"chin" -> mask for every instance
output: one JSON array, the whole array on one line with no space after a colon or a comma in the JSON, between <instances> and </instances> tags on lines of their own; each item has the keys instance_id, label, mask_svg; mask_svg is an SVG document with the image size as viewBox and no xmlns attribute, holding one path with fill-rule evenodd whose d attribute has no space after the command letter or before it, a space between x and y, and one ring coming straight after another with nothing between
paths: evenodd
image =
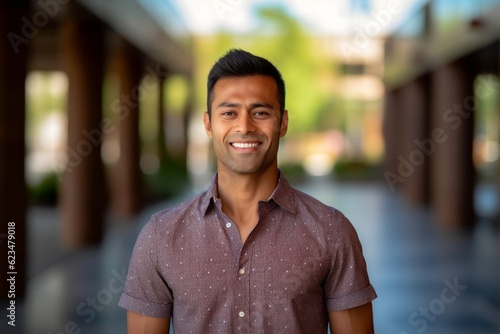
<instances>
[{"instance_id":1,"label":"chin","mask_svg":"<svg viewBox=\"0 0 500 334\"><path fill-rule=\"evenodd\" d=\"M243 175L257 174L261 172L257 167L257 169L247 168L232 168L231 171L232 172L236 174L245 174Z\"/></svg>"},{"instance_id":2,"label":"chin","mask_svg":"<svg viewBox=\"0 0 500 334\"><path fill-rule=\"evenodd\" d=\"M271 169L271 166L263 167L265 166L252 166L254 167L246 166L233 166L234 168L229 169L234 173L245 175L258 174L263 174Z\"/></svg>"}]
</instances>

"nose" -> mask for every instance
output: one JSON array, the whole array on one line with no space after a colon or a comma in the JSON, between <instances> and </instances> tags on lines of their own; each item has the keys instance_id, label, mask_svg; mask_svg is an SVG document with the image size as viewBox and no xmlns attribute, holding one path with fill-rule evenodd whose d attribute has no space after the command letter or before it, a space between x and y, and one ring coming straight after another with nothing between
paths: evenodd
<instances>
[{"instance_id":1,"label":"nose","mask_svg":"<svg viewBox=\"0 0 500 334\"><path fill-rule=\"evenodd\" d=\"M251 116L249 112L242 112L238 118L237 121L236 127L236 131L243 134L248 133L255 132L256 129L254 121Z\"/></svg>"}]
</instances>

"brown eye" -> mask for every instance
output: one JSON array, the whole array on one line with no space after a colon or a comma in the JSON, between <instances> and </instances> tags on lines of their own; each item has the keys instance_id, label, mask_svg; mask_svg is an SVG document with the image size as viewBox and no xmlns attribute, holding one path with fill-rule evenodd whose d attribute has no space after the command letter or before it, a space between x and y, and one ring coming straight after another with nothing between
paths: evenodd
<instances>
[{"instance_id":1,"label":"brown eye","mask_svg":"<svg viewBox=\"0 0 500 334\"><path fill-rule=\"evenodd\" d=\"M270 115L269 112L265 111L256 111L254 114L255 117L262 118L268 117Z\"/></svg>"}]
</instances>

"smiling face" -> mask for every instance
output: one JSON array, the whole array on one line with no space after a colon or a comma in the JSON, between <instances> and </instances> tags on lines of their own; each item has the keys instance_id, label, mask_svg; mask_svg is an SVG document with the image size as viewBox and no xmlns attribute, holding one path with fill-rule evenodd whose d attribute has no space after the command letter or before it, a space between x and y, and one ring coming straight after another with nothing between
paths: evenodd
<instances>
[{"instance_id":1,"label":"smiling face","mask_svg":"<svg viewBox=\"0 0 500 334\"><path fill-rule=\"evenodd\" d=\"M214 152L218 161L217 165L219 173L252 174L262 174L271 169L277 168L277 155L279 144L279 139L287 133L288 115L286 110L280 116L280 105L278 101L276 83L272 77L259 75L251 76L222 78L218 80L214 87L214 97L211 108L211 117L205 112L204 119L205 128L208 135L213 141Z\"/></svg>"}]
</instances>

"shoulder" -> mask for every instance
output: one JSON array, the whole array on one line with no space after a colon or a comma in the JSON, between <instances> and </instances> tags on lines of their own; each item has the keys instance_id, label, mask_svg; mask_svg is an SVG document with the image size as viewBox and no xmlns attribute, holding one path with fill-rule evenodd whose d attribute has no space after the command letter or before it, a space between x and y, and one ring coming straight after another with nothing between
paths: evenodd
<instances>
[{"instance_id":1,"label":"shoulder","mask_svg":"<svg viewBox=\"0 0 500 334\"><path fill-rule=\"evenodd\" d=\"M316 222L317 221L333 221L341 223L342 222L348 222L348 220L342 212L336 208L328 205L324 203L316 198L310 195L295 188L291 188L293 193L296 212L299 215L303 215L309 217L317 218Z\"/></svg>"},{"instance_id":2,"label":"shoulder","mask_svg":"<svg viewBox=\"0 0 500 334\"><path fill-rule=\"evenodd\" d=\"M143 228L142 233L150 232L159 235L169 234L171 232L175 232L185 227L188 227L197 222L199 222L204 215L208 206L209 200L207 191L203 191L197 195L172 208L168 208L153 214L148 222Z\"/></svg>"},{"instance_id":3,"label":"shoulder","mask_svg":"<svg viewBox=\"0 0 500 334\"><path fill-rule=\"evenodd\" d=\"M281 177L278 185L272 197L281 207L294 214L299 219L305 219L317 221L329 220L337 220L342 221L347 219L345 217L340 211L335 208L325 204L316 198L292 186L285 177Z\"/></svg>"},{"instance_id":4,"label":"shoulder","mask_svg":"<svg viewBox=\"0 0 500 334\"><path fill-rule=\"evenodd\" d=\"M327 205L316 198L293 187L292 192L294 200L294 207L296 218L308 224L310 230L315 232L320 240L326 243L331 243L333 240L336 243L345 243L358 242L358 238L357 233L349 219L341 211L334 207Z\"/></svg>"}]
</instances>

